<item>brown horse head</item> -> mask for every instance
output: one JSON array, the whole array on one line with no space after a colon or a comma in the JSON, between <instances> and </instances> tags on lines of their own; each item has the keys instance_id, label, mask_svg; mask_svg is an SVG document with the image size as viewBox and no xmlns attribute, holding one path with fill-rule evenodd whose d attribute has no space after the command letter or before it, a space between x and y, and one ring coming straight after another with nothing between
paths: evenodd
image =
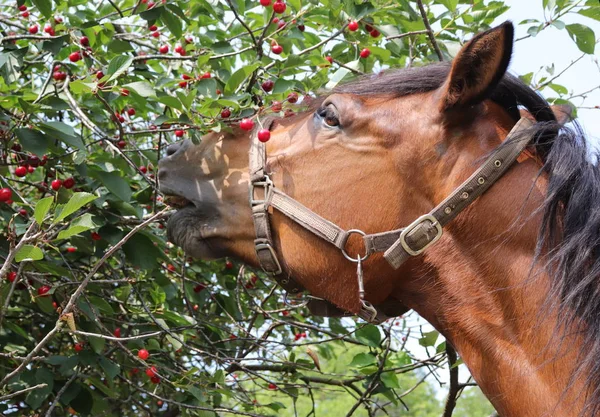
<instances>
[{"instance_id":1,"label":"brown horse head","mask_svg":"<svg viewBox=\"0 0 600 417\"><path fill-rule=\"evenodd\" d=\"M585 145L574 135L557 133L571 114L565 107L551 109L547 102L516 78L506 73L513 45L513 26L508 23L479 35L466 44L452 62L389 72L351 82L314 101L313 107L288 118L256 117L257 124L272 131L266 147L266 167L276 188L344 230L357 229L369 234L393 230L407 225L429 211L455 190L503 140L522 116L535 120L536 141L497 183L448 225L438 243L394 270L380 254L364 261L366 300L379 306L391 300L414 309L432 323L457 349L486 394L503 417L574 416L599 410L600 365L595 355L599 354L600 307L594 307L588 293L598 293L597 258L600 242L600 216L589 215L596 201L585 192L599 193L597 170L585 160ZM248 153L255 134L236 130L230 133L210 133L196 146L187 141L170 145L158 171L162 192L179 197L180 210L170 218L168 228L170 239L192 255L203 259L231 256L258 267L250 199ZM360 309L355 263L348 261L337 248L275 210L269 216L277 255L285 273L314 295L329 300L342 309L356 313ZM346 247L354 256L365 250L354 234ZM587 352L573 349L587 342L594 348Z\"/></svg>"}]
</instances>

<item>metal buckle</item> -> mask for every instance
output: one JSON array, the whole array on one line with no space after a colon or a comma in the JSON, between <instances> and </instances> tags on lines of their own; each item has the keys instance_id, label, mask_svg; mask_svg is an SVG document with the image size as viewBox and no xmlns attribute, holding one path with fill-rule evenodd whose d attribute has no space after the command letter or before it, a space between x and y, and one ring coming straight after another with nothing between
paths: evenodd
<instances>
[{"instance_id":1,"label":"metal buckle","mask_svg":"<svg viewBox=\"0 0 600 417\"><path fill-rule=\"evenodd\" d=\"M275 274L273 275L278 275L282 273L282 268L276 255L274 248L268 242L258 243L257 244L255 240L255 250L257 254L258 259L261 259L258 253L261 250L268 250L270 254L274 264L276 265L277 269L276 271L266 271L264 272ZM264 271L264 266L263 269Z\"/></svg>"},{"instance_id":2,"label":"metal buckle","mask_svg":"<svg viewBox=\"0 0 600 417\"><path fill-rule=\"evenodd\" d=\"M273 183L269 176L265 174L263 181L251 182L249 189L249 199L251 207L253 207L260 204L264 204L269 198L272 191ZM260 187L264 188L264 199L255 199L254 194L255 196L255 188Z\"/></svg>"},{"instance_id":3,"label":"metal buckle","mask_svg":"<svg viewBox=\"0 0 600 417\"><path fill-rule=\"evenodd\" d=\"M424 252L427 248L438 241L442 236L443 230L441 226L435 217L431 214L427 214L420 217L404 229L400 235L399 239L400 243L404 250L412 256L417 256ZM430 221L436 229L437 233L435 237L422 248L415 251L408 244L405 239L407 234L413 230L422 223L425 221Z\"/></svg>"}]
</instances>

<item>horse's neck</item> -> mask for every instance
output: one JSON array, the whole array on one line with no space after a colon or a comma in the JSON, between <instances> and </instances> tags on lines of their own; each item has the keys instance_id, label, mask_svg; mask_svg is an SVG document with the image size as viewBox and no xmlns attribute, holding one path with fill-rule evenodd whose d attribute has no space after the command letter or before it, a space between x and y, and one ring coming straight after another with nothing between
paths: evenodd
<instances>
[{"instance_id":1,"label":"horse's neck","mask_svg":"<svg viewBox=\"0 0 600 417\"><path fill-rule=\"evenodd\" d=\"M571 389L565 392L576 364L580 342L573 336L564 337L556 328L557 316L552 310L542 311L544 302L548 301L548 277L542 273L530 275L541 214L531 215L541 203L545 187L543 181L531 190L531 179L535 177L538 167L530 161L514 166L505 177L448 227L445 238L425 256L420 281L421 288L413 288L412 294L428 294L425 298L414 297L410 304L445 335L457 350L486 395L503 417L577 416L582 408L584 387L576 381Z\"/></svg>"}]
</instances>

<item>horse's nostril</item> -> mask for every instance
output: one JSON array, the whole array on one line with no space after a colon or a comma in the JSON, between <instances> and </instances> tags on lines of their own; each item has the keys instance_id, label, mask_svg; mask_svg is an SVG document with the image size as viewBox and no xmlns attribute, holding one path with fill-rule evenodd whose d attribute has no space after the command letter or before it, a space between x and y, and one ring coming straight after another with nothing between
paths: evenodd
<instances>
[{"instance_id":1,"label":"horse's nostril","mask_svg":"<svg viewBox=\"0 0 600 417\"><path fill-rule=\"evenodd\" d=\"M177 143L170 144L167 148L167 151L166 149L167 156L170 156L176 153L177 151L181 146L181 142L177 142Z\"/></svg>"},{"instance_id":2,"label":"horse's nostril","mask_svg":"<svg viewBox=\"0 0 600 417\"><path fill-rule=\"evenodd\" d=\"M158 174L158 179L164 181L167 175L167 170L165 169L159 169Z\"/></svg>"}]
</instances>

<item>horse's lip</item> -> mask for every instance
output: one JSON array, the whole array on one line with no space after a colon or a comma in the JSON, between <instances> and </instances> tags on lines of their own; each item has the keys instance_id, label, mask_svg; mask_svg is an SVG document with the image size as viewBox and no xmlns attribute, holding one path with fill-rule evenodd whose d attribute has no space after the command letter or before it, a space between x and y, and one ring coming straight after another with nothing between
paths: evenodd
<instances>
[{"instance_id":1,"label":"horse's lip","mask_svg":"<svg viewBox=\"0 0 600 417\"><path fill-rule=\"evenodd\" d=\"M185 198L180 196L174 195L166 195L164 199L164 202L168 205L177 209L181 209L190 205L193 205L193 203Z\"/></svg>"}]
</instances>

